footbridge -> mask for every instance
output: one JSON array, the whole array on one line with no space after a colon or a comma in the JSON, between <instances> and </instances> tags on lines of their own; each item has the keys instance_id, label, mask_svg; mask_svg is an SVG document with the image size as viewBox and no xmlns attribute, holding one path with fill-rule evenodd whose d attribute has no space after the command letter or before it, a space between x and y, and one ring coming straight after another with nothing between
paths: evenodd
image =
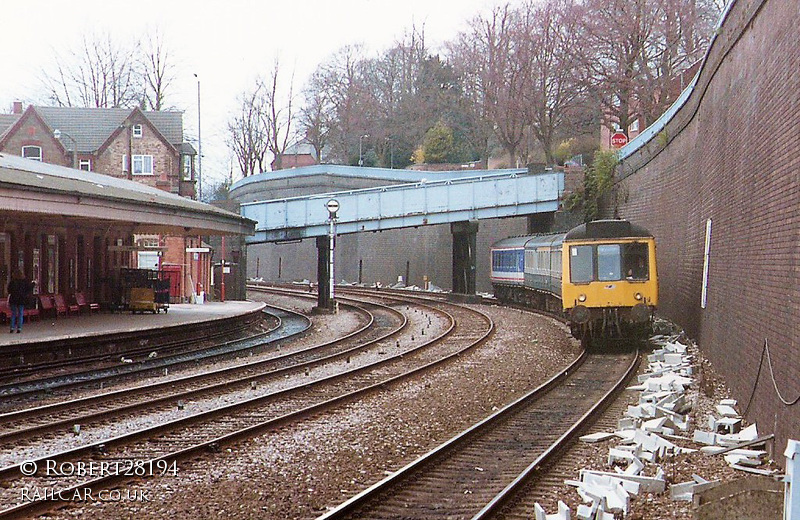
<instances>
[{"instance_id":1,"label":"footbridge","mask_svg":"<svg viewBox=\"0 0 800 520\"><path fill-rule=\"evenodd\" d=\"M525 169L499 171L459 172L461 176L448 175L444 178L430 180L422 176L436 177L437 172L412 172L419 178L415 182L246 203L241 205L241 215L257 222L255 235L246 237L247 244L301 240L305 238L316 238L318 253L319 308L331 308L332 253L336 235L441 224L450 224L453 237L453 287L455 292L471 294L475 293L475 237L480 219L511 217L556 212L564 183L563 172L530 173Z\"/></svg>"}]
</instances>

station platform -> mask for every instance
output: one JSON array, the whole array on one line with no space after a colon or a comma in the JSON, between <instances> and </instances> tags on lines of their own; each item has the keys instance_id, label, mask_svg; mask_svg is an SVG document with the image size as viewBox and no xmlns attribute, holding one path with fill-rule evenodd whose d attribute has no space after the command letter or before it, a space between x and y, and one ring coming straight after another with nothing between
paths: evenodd
<instances>
[{"instance_id":1,"label":"station platform","mask_svg":"<svg viewBox=\"0 0 800 520\"><path fill-rule=\"evenodd\" d=\"M227 301L225 302L207 302L203 304L170 304L168 312L137 314L122 311L113 313L103 311L92 314L75 315L56 319L49 317L24 323L22 333L10 333L8 320L0 329L0 353L5 346L81 337L98 336L120 332L132 332L188 323L196 323L251 313L261 309L266 305L262 302L240 301Z\"/></svg>"}]
</instances>

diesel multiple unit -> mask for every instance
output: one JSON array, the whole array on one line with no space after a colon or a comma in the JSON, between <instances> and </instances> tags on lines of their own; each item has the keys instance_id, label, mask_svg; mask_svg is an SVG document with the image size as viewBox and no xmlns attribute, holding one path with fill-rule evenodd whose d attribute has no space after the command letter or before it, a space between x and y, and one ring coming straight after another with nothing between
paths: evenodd
<instances>
[{"instance_id":1,"label":"diesel multiple unit","mask_svg":"<svg viewBox=\"0 0 800 520\"><path fill-rule=\"evenodd\" d=\"M576 227L565 234L513 237L496 242L491 249L491 280L498 300L518 303L551 312L563 313L568 318L573 335L580 339L602 338L631 338L644 336L651 330L653 314L658 302L658 291L655 243L652 234L643 228L623 220L598 220Z\"/></svg>"}]
</instances>

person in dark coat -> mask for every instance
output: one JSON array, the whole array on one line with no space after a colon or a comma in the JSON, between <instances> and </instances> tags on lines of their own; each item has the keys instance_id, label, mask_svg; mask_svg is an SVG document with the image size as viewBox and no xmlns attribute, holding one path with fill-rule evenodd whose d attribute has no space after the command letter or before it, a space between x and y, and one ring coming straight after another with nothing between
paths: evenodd
<instances>
[{"instance_id":1,"label":"person in dark coat","mask_svg":"<svg viewBox=\"0 0 800 520\"><path fill-rule=\"evenodd\" d=\"M16 328L16 333L21 333L24 315L24 310L26 302L31 295L33 288L31 283L25 278L23 273L17 272L15 276L10 281L7 288L9 294L8 303L11 310L11 320L10 331L12 334Z\"/></svg>"}]
</instances>

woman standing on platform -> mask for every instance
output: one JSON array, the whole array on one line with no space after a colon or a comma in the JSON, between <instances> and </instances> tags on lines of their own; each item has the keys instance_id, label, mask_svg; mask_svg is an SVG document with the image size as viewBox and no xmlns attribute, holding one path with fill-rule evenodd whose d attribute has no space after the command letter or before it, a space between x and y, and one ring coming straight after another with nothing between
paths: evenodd
<instances>
[{"instance_id":1,"label":"woman standing on platform","mask_svg":"<svg viewBox=\"0 0 800 520\"><path fill-rule=\"evenodd\" d=\"M25 279L24 274L20 271L18 271L9 283L7 288L9 294L8 303L11 310L11 321L10 332L13 333L15 329L17 333L21 333L24 315L24 310L26 302L32 293L32 284Z\"/></svg>"}]
</instances>

